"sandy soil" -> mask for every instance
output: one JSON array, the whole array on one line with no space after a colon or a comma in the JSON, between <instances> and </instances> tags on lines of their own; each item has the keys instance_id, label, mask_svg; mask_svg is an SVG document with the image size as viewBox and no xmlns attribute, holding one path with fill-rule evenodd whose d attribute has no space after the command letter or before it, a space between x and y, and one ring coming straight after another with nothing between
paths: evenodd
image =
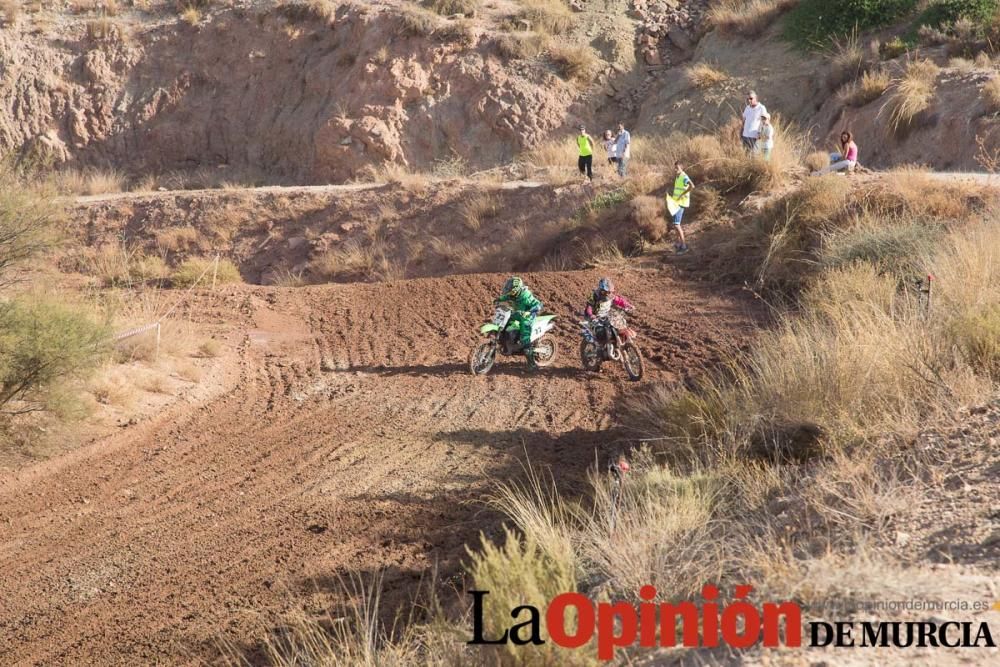
<instances>
[{"instance_id":1,"label":"sandy soil","mask_svg":"<svg viewBox=\"0 0 1000 667\"><path fill-rule=\"evenodd\" d=\"M619 397L639 389L616 367L588 376L578 368L576 323L570 316L598 275L584 272L530 275L530 284L559 318L560 361L539 374L528 374L520 361L501 363L488 378L472 378L465 363L500 275L476 275L372 285L290 289L235 287L233 321L249 321L227 366L228 390L196 407L180 406L67 455L0 477L0 662L7 664L96 664L177 663L214 654L221 634L245 638L256 629L257 612L280 612L303 601L312 609L325 609L338 598L337 577L385 570L389 599L401 600L436 563L444 580L457 574L464 543L498 530L498 520L478 503L494 482L521 474L523 458L552 467L559 483L572 492L589 465L626 445L614 415ZM620 289L636 300L649 381L681 382L745 343L752 328L751 305L739 294L678 282L663 273L633 272L620 277Z\"/></svg>"}]
</instances>

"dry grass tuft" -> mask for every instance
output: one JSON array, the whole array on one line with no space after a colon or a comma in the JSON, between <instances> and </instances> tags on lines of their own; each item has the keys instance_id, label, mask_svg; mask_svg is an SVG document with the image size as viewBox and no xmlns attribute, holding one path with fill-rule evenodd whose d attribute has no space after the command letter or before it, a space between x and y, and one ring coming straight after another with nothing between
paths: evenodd
<instances>
[{"instance_id":1,"label":"dry grass tuft","mask_svg":"<svg viewBox=\"0 0 1000 667\"><path fill-rule=\"evenodd\" d=\"M428 37L434 34L442 22L438 15L423 8L418 6L405 5L399 8L400 26L404 34L420 37Z\"/></svg>"},{"instance_id":2,"label":"dry grass tuft","mask_svg":"<svg viewBox=\"0 0 1000 667\"><path fill-rule=\"evenodd\" d=\"M22 8L20 0L2 0L0 3L0 18L5 26L10 26L15 25L21 13Z\"/></svg>"},{"instance_id":3,"label":"dry grass tuft","mask_svg":"<svg viewBox=\"0 0 1000 667\"><path fill-rule=\"evenodd\" d=\"M511 59L528 59L536 57L548 47L549 39L547 35L534 32L509 32L500 34L495 37L496 48L501 56Z\"/></svg>"},{"instance_id":4,"label":"dry grass tuft","mask_svg":"<svg viewBox=\"0 0 1000 667\"><path fill-rule=\"evenodd\" d=\"M687 68L685 72L685 76L690 84L698 88L710 88L730 80L730 76L716 65L705 62L699 62Z\"/></svg>"},{"instance_id":5,"label":"dry grass tuft","mask_svg":"<svg viewBox=\"0 0 1000 667\"><path fill-rule=\"evenodd\" d=\"M201 10L196 5L188 5L179 12L179 17L181 21L191 26L196 26L201 22L202 16Z\"/></svg>"},{"instance_id":6,"label":"dry grass tuft","mask_svg":"<svg viewBox=\"0 0 1000 667\"><path fill-rule=\"evenodd\" d=\"M184 361L176 364L174 370L179 378L189 383L196 384L200 383L204 376L204 371L195 364L188 361Z\"/></svg>"},{"instance_id":7,"label":"dry grass tuft","mask_svg":"<svg viewBox=\"0 0 1000 667\"><path fill-rule=\"evenodd\" d=\"M537 32L555 35L560 35L568 31L573 26L573 14L563 0L519 0L522 8L518 16L522 21L526 21L529 29Z\"/></svg>"},{"instance_id":8,"label":"dry grass tuft","mask_svg":"<svg viewBox=\"0 0 1000 667\"><path fill-rule=\"evenodd\" d=\"M211 287L214 281L218 285L242 282L242 278L236 265L228 259L219 259L217 265L215 258L207 257L191 257L184 260L173 272L170 278L173 287L184 288L197 284L202 289Z\"/></svg>"},{"instance_id":9,"label":"dry grass tuft","mask_svg":"<svg viewBox=\"0 0 1000 667\"><path fill-rule=\"evenodd\" d=\"M882 111L889 110L889 127L896 133L910 128L915 118L929 106L934 94L937 77L940 71L939 67L931 61L926 59L910 61L902 77L897 83L887 102L882 106Z\"/></svg>"},{"instance_id":10,"label":"dry grass tuft","mask_svg":"<svg viewBox=\"0 0 1000 667\"><path fill-rule=\"evenodd\" d=\"M202 248L204 240L199 230L191 226L171 227L153 231L157 247L162 252L174 253Z\"/></svg>"},{"instance_id":11,"label":"dry grass tuft","mask_svg":"<svg viewBox=\"0 0 1000 667\"><path fill-rule=\"evenodd\" d=\"M475 194L465 199L459 207L459 213L465 226L469 229L474 231L479 230L484 220L491 220L499 214L501 203L497 196L488 192Z\"/></svg>"},{"instance_id":12,"label":"dry grass tuft","mask_svg":"<svg viewBox=\"0 0 1000 667\"><path fill-rule=\"evenodd\" d=\"M655 243L663 239L667 233L667 224L664 215L664 205L659 198L651 196L637 196L629 204L629 214L632 222L642 235L643 239Z\"/></svg>"},{"instance_id":13,"label":"dry grass tuft","mask_svg":"<svg viewBox=\"0 0 1000 667\"><path fill-rule=\"evenodd\" d=\"M223 349L222 343L215 339L207 339L198 346L195 356L202 358L215 358L221 356Z\"/></svg>"},{"instance_id":14,"label":"dry grass tuft","mask_svg":"<svg viewBox=\"0 0 1000 667\"><path fill-rule=\"evenodd\" d=\"M293 0L282 2L279 6L279 11L285 16L294 21L305 21L314 20L328 23L334 19L338 6L333 0Z\"/></svg>"},{"instance_id":15,"label":"dry grass tuft","mask_svg":"<svg viewBox=\"0 0 1000 667\"><path fill-rule=\"evenodd\" d=\"M1000 77L994 76L984 84L981 90L982 97L987 106L988 110L992 113L1000 113Z\"/></svg>"},{"instance_id":16,"label":"dry grass tuft","mask_svg":"<svg viewBox=\"0 0 1000 667\"><path fill-rule=\"evenodd\" d=\"M51 177L54 186L62 193L88 196L92 195L122 192L125 186L125 176L119 171L112 169L105 170L93 168L83 169L66 169L55 172Z\"/></svg>"},{"instance_id":17,"label":"dry grass tuft","mask_svg":"<svg viewBox=\"0 0 1000 667\"><path fill-rule=\"evenodd\" d=\"M829 90L835 90L849 82L853 82L859 78L864 70L864 53L856 32L846 38L834 41L832 51L829 58L829 68L827 74L827 85Z\"/></svg>"},{"instance_id":18,"label":"dry grass tuft","mask_svg":"<svg viewBox=\"0 0 1000 667\"><path fill-rule=\"evenodd\" d=\"M575 45L556 42L551 47L549 51L550 57L555 64L562 77L583 86L587 85L592 82L599 66L600 59L595 51L588 46Z\"/></svg>"},{"instance_id":19,"label":"dry grass tuft","mask_svg":"<svg viewBox=\"0 0 1000 667\"><path fill-rule=\"evenodd\" d=\"M467 16L473 16L479 8L481 4L480 0L423 0L424 6L442 16L450 16L460 14Z\"/></svg>"},{"instance_id":20,"label":"dry grass tuft","mask_svg":"<svg viewBox=\"0 0 1000 667\"><path fill-rule=\"evenodd\" d=\"M840 94L843 103L850 106L861 107L866 105L881 97L891 84L891 77L886 69L875 69L864 73L860 78L845 87Z\"/></svg>"},{"instance_id":21,"label":"dry grass tuft","mask_svg":"<svg viewBox=\"0 0 1000 667\"><path fill-rule=\"evenodd\" d=\"M773 25L778 15L794 6L799 0L719 0L710 9L707 16L710 23L725 35L738 35L746 37L756 37Z\"/></svg>"}]
</instances>

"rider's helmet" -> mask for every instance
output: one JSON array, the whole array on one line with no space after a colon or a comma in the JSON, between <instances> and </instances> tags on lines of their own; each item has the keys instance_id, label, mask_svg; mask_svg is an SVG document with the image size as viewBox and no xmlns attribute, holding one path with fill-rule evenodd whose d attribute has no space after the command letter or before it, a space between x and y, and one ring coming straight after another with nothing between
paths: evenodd
<instances>
[{"instance_id":1,"label":"rider's helmet","mask_svg":"<svg viewBox=\"0 0 1000 667\"><path fill-rule=\"evenodd\" d=\"M515 298L520 294L524 287L523 280L519 277L513 276L508 278L502 289L502 297Z\"/></svg>"},{"instance_id":2,"label":"rider's helmet","mask_svg":"<svg viewBox=\"0 0 1000 667\"><path fill-rule=\"evenodd\" d=\"M599 281L597 289L597 293L600 299L606 299L614 293L614 287L610 278L602 277Z\"/></svg>"}]
</instances>

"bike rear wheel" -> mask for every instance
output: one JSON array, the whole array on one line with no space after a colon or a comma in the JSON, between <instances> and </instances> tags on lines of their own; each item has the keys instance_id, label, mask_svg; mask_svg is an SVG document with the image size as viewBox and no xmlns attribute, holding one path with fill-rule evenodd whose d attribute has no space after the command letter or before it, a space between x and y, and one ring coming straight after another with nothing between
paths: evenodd
<instances>
[{"instance_id":1,"label":"bike rear wheel","mask_svg":"<svg viewBox=\"0 0 1000 667\"><path fill-rule=\"evenodd\" d=\"M621 348L622 362L630 380L637 381L642 378L644 371L643 359L639 349L633 342L625 342Z\"/></svg>"},{"instance_id":2,"label":"bike rear wheel","mask_svg":"<svg viewBox=\"0 0 1000 667\"><path fill-rule=\"evenodd\" d=\"M474 348L470 357L470 370L473 375L486 375L492 368L496 360L497 347L494 341L485 342Z\"/></svg>"}]
</instances>

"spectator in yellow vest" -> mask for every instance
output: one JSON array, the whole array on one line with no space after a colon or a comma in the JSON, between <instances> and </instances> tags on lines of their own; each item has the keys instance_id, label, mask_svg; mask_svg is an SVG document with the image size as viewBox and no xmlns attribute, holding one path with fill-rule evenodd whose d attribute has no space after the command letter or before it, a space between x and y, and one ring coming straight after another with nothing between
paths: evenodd
<instances>
[{"instance_id":1,"label":"spectator in yellow vest","mask_svg":"<svg viewBox=\"0 0 1000 667\"><path fill-rule=\"evenodd\" d=\"M668 201L668 217L672 218L673 225L677 232L679 242L674 245L678 254L683 254L689 250L681 225L684 212L690 205L690 194L695 187L693 182L684 171L682 163L678 160L675 164L675 178L672 190L668 196L674 202L676 211L671 214L671 207Z\"/></svg>"},{"instance_id":2,"label":"spectator in yellow vest","mask_svg":"<svg viewBox=\"0 0 1000 667\"><path fill-rule=\"evenodd\" d=\"M593 179L592 165L593 157L593 142L592 137L585 131L585 126L581 124L579 127L579 133L577 140L579 150L578 169L591 183Z\"/></svg>"}]
</instances>

